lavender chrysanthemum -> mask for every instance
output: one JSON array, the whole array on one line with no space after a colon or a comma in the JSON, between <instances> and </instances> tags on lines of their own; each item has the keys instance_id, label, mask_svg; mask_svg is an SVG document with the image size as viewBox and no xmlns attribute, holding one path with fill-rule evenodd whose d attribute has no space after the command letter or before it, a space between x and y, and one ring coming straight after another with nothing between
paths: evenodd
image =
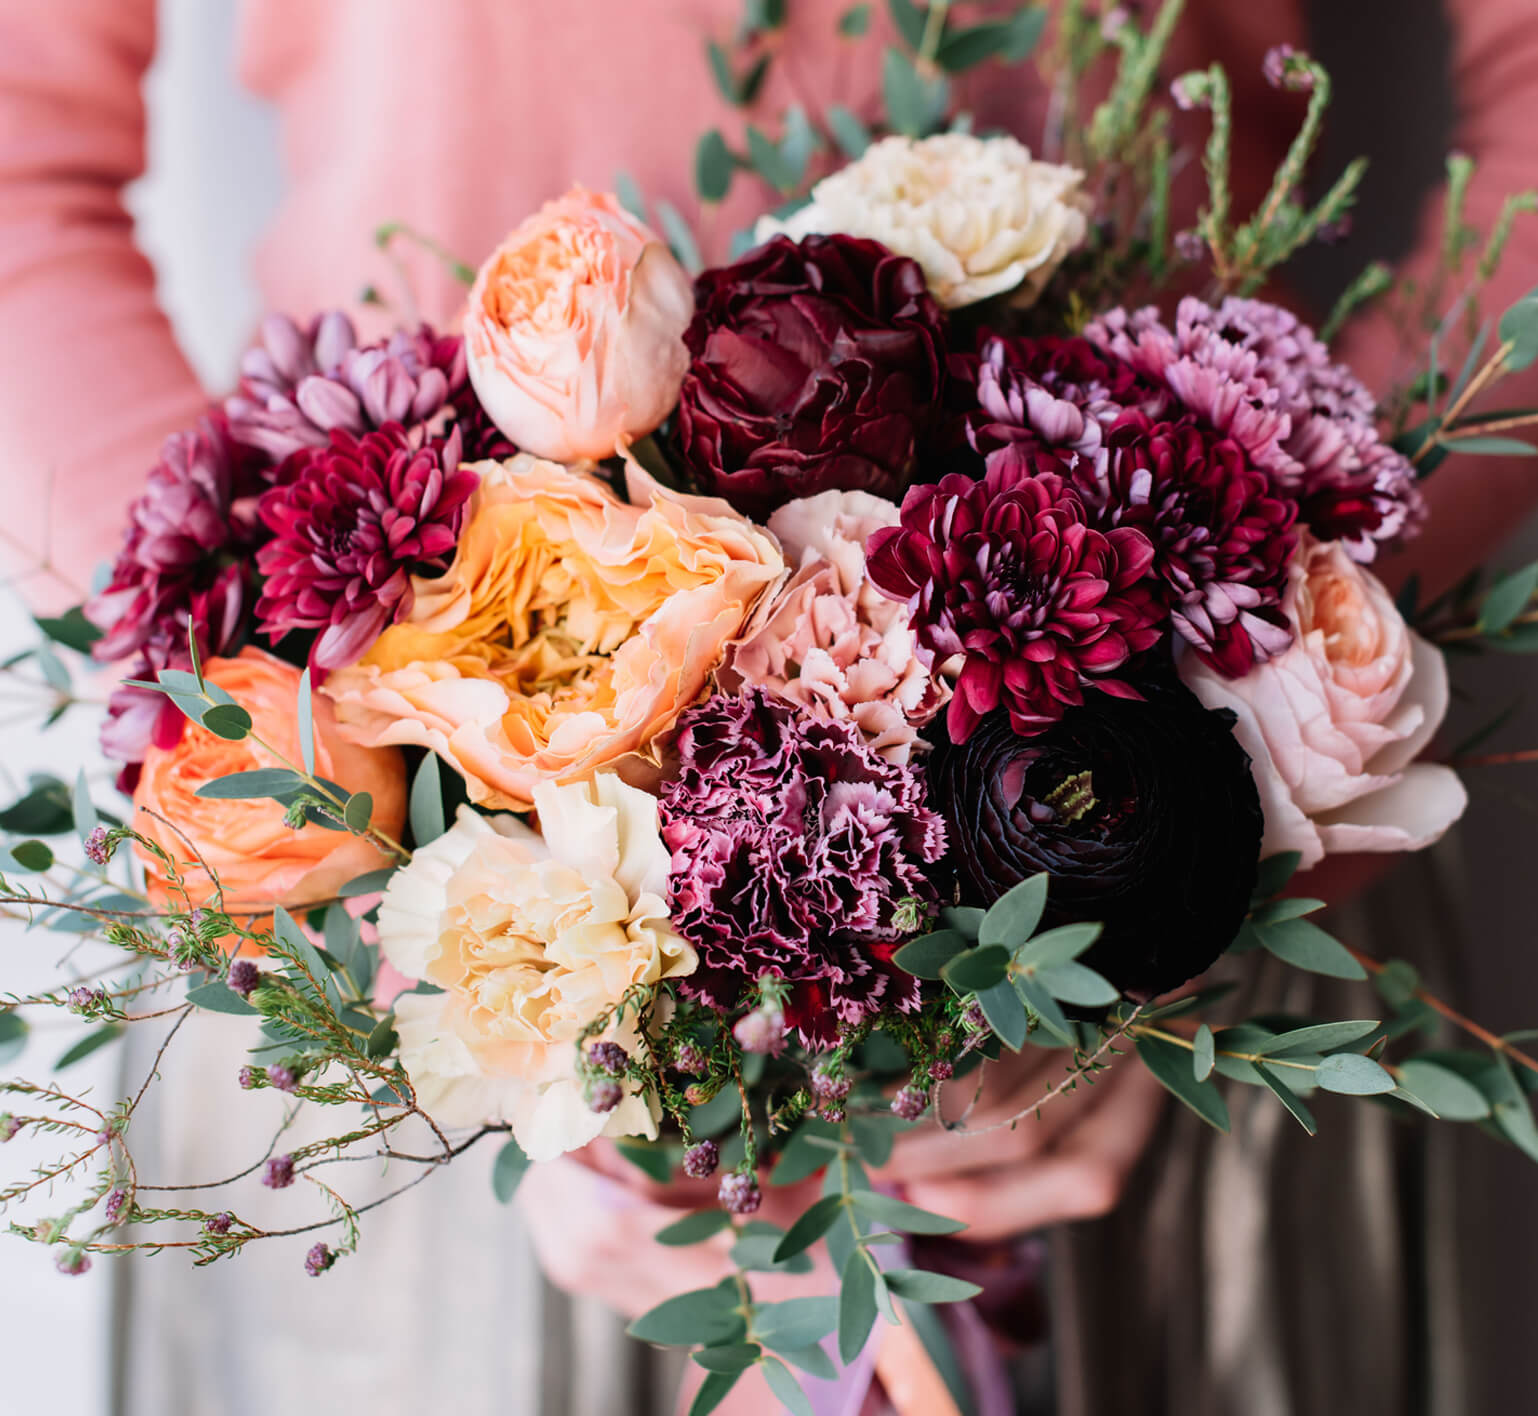
<instances>
[{"instance_id":1,"label":"lavender chrysanthemum","mask_svg":"<svg viewBox=\"0 0 1538 1416\"><path fill-rule=\"evenodd\" d=\"M776 973L792 985L784 1020L806 1040L829 1038L840 1020L855 1021L880 1007L909 1008L917 1001L917 980L890 965L891 956L907 936L898 916L904 900L935 898L922 866L940 859L945 845L942 822L926 805L920 776L875 754L850 722L809 719L755 687L737 696L719 695L683 715L678 741L679 769L661 793L662 835L671 852L670 911L675 928L699 950L700 968L682 987L728 1009L765 973Z\"/></svg>"},{"instance_id":2,"label":"lavender chrysanthemum","mask_svg":"<svg viewBox=\"0 0 1538 1416\"><path fill-rule=\"evenodd\" d=\"M329 447L304 450L285 465L288 480L262 497L260 513L275 538L258 553L258 565L268 580L256 612L264 632L276 641L295 628L321 630L310 656L315 667L331 670L355 662L390 623L411 608L411 573L439 568L455 545L463 508L478 480L474 473L459 468L459 435L457 427L446 440L427 440L392 423L357 440L343 432L332 433Z\"/></svg>"},{"instance_id":3,"label":"lavender chrysanthemum","mask_svg":"<svg viewBox=\"0 0 1538 1416\"><path fill-rule=\"evenodd\" d=\"M348 317L333 310L302 328L285 315L270 315L263 323L259 340L242 358L239 390L225 404L233 438L278 462L305 448L326 448L334 430L360 437L393 422L442 434L451 416L458 421L468 457L510 454L513 450L484 416L469 384L462 338L438 334L425 324L413 331L398 331L382 342L360 347Z\"/></svg>"}]
</instances>

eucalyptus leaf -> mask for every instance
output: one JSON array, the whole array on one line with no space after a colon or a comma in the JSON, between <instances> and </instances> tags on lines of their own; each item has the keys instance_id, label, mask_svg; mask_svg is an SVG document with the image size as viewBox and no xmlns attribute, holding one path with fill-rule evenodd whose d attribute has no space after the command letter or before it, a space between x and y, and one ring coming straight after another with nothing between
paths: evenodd
<instances>
[{"instance_id":1,"label":"eucalyptus leaf","mask_svg":"<svg viewBox=\"0 0 1538 1416\"><path fill-rule=\"evenodd\" d=\"M732 1341L741 1330L741 1319L723 1299L721 1292L715 1287L688 1291L665 1300L632 1322L625 1330L633 1337L645 1342L668 1346L691 1346L695 1344Z\"/></svg>"},{"instance_id":2,"label":"eucalyptus leaf","mask_svg":"<svg viewBox=\"0 0 1538 1416\"><path fill-rule=\"evenodd\" d=\"M186 995L187 1001L198 1007L209 1011L233 1015L254 1016L259 1012L223 982L213 981L189 989Z\"/></svg>"},{"instance_id":3,"label":"eucalyptus leaf","mask_svg":"<svg viewBox=\"0 0 1538 1416\"><path fill-rule=\"evenodd\" d=\"M653 1236L656 1242L669 1246L688 1246L705 1241L731 1225L731 1216L725 1210L715 1207L695 1211L670 1224Z\"/></svg>"},{"instance_id":4,"label":"eucalyptus leaf","mask_svg":"<svg viewBox=\"0 0 1538 1416\"><path fill-rule=\"evenodd\" d=\"M891 1269L884 1273L885 1280L891 1291L901 1297L913 1302L936 1304L965 1301L975 1297L984 1290L979 1285L947 1275L915 1269Z\"/></svg>"},{"instance_id":5,"label":"eucalyptus leaf","mask_svg":"<svg viewBox=\"0 0 1538 1416\"><path fill-rule=\"evenodd\" d=\"M343 820L352 832L360 834L367 831L371 823L373 811L373 798L369 792L361 791L349 796L344 807Z\"/></svg>"},{"instance_id":6,"label":"eucalyptus leaf","mask_svg":"<svg viewBox=\"0 0 1538 1416\"><path fill-rule=\"evenodd\" d=\"M1055 999L1072 1006L1089 1008L1110 1006L1120 998L1120 992L1100 974L1083 965L1071 962L1038 969L1034 976L1035 981Z\"/></svg>"},{"instance_id":7,"label":"eucalyptus leaf","mask_svg":"<svg viewBox=\"0 0 1538 1416\"><path fill-rule=\"evenodd\" d=\"M825 112L825 120L832 135L845 157L852 161L857 160L869 146L872 138L869 129L851 110L842 105L833 104Z\"/></svg>"},{"instance_id":8,"label":"eucalyptus leaf","mask_svg":"<svg viewBox=\"0 0 1538 1416\"><path fill-rule=\"evenodd\" d=\"M868 31L871 17L871 3L858 3L849 7L841 16L838 23L838 31L841 36L852 39L863 37Z\"/></svg>"},{"instance_id":9,"label":"eucalyptus leaf","mask_svg":"<svg viewBox=\"0 0 1538 1416\"><path fill-rule=\"evenodd\" d=\"M698 274L704 265L692 231L677 209L671 203L659 199L656 205L658 219L668 243L678 260L690 274Z\"/></svg>"},{"instance_id":10,"label":"eucalyptus leaf","mask_svg":"<svg viewBox=\"0 0 1538 1416\"><path fill-rule=\"evenodd\" d=\"M74 606L58 617L36 617L35 622L40 631L51 640L79 653L86 654L102 636L102 631L85 618L82 607Z\"/></svg>"},{"instance_id":11,"label":"eucalyptus leaf","mask_svg":"<svg viewBox=\"0 0 1538 1416\"><path fill-rule=\"evenodd\" d=\"M713 128L701 136L696 148L695 159L695 175L696 187L702 200L708 203L718 203L725 197L730 187L735 164L725 140L719 130Z\"/></svg>"},{"instance_id":12,"label":"eucalyptus leaf","mask_svg":"<svg viewBox=\"0 0 1538 1416\"><path fill-rule=\"evenodd\" d=\"M1487 592L1482 602L1477 627L1481 634L1492 635L1503 633L1527 606L1538 584L1538 561L1510 573L1497 580Z\"/></svg>"},{"instance_id":13,"label":"eucalyptus leaf","mask_svg":"<svg viewBox=\"0 0 1538 1416\"><path fill-rule=\"evenodd\" d=\"M1077 1038L1056 1000L1034 979L1024 974L1019 974L1014 979L1014 985L1022 1000L1035 1015L1041 1027L1065 1046L1077 1046Z\"/></svg>"},{"instance_id":14,"label":"eucalyptus leaf","mask_svg":"<svg viewBox=\"0 0 1538 1416\"><path fill-rule=\"evenodd\" d=\"M1259 930L1264 947L1274 956L1295 967L1327 976L1349 980L1365 980L1367 972L1347 949L1330 935L1306 919L1291 919Z\"/></svg>"},{"instance_id":15,"label":"eucalyptus leaf","mask_svg":"<svg viewBox=\"0 0 1538 1416\"><path fill-rule=\"evenodd\" d=\"M235 773L206 782L197 789L196 795L204 799L221 800L242 800L284 796L301 789L306 785L304 779L289 769L276 769L264 768Z\"/></svg>"},{"instance_id":16,"label":"eucalyptus leaf","mask_svg":"<svg viewBox=\"0 0 1538 1416\"><path fill-rule=\"evenodd\" d=\"M797 1379L783 1363L773 1358L766 1358L761 1366L769 1388L792 1416L814 1416L813 1407Z\"/></svg>"},{"instance_id":17,"label":"eucalyptus leaf","mask_svg":"<svg viewBox=\"0 0 1538 1416\"><path fill-rule=\"evenodd\" d=\"M894 26L907 45L916 52L920 47L924 38L927 16L927 6L922 8L912 0L889 0L889 9Z\"/></svg>"},{"instance_id":18,"label":"eucalyptus leaf","mask_svg":"<svg viewBox=\"0 0 1538 1416\"><path fill-rule=\"evenodd\" d=\"M1229 1115L1224 1099L1211 1079L1199 1082L1194 1078L1190 1052L1163 1039L1144 1035L1135 1039L1136 1051L1151 1073L1173 1094L1207 1123L1225 1133L1229 1130Z\"/></svg>"},{"instance_id":19,"label":"eucalyptus leaf","mask_svg":"<svg viewBox=\"0 0 1538 1416\"><path fill-rule=\"evenodd\" d=\"M1538 447L1524 440L1498 435L1474 436L1449 435L1444 444L1449 453L1465 453L1479 455L1522 456L1538 455Z\"/></svg>"},{"instance_id":20,"label":"eucalyptus leaf","mask_svg":"<svg viewBox=\"0 0 1538 1416\"><path fill-rule=\"evenodd\" d=\"M965 994L992 987L1007 977L1010 961L1009 951L1000 945L981 945L957 955L942 967L941 976L958 994Z\"/></svg>"},{"instance_id":21,"label":"eucalyptus leaf","mask_svg":"<svg viewBox=\"0 0 1538 1416\"><path fill-rule=\"evenodd\" d=\"M1301 853L1297 851L1278 852L1260 861L1253 896L1256 901L1264 901L1279 893L1294 875L1301 861Z\"/></svg>"},{"instance_id":22,"label":"eucalyptus leaf","mask_svg":"<svg viewBox=\"0 0 1538 1416\"><path fill-rule=\"evenodd\" d=\"M83 767L78 773L72 794L72 818L76 833L83 841L99 825L99 815L92 800L88 782Z\"/></svg>"},{"instance_id":23,"label":"eucalyptus leaf","mask_svg":"<svg viewBox=\"0 0 1538 1416\"><path fill-rule=\"evenodd\" d=\"M491 1181L494 1196L500 1204L508 1204L514 1196L519 1185L531 1162L516 1140L509 1136L500 1149L493 1164Z\"/></svg>"},{"instance_id":24,"label":"eucalyptus leaf","mask_svg":"<svg viewBox=\"0 0 1538 1416\"><path fill-rule=\"evenodd\" d=\"M1213 1034L1209 1025L1203 1021L1198 1028L1193 1041L1192 1064L1194 1080L1199 1083L1204 1082L1210 1077L1215 1065L1215 1044Z\"/></svg>"},{"instance_id":25,"label":"eucalyptus leaf","mask_svg":"<svg viewBox=\"0 0 1538 1416\"><path fill-rule=\"evenodd\" d=\"M877 1191L859 1190L851 1193L849 1199L852 1206L871 1220L898 1232L928 1235L944 1235L958 1233L966 1227L964 1223L920 1208Z\"/></svg>"},{"instance_id":26,"label":"eucalyptus leaf","mask_svg":"<svg viewBox=\"0 0 1538 1416\"><path fill-rule=\"evenodd\" d=\"M917 937L897 949L892 961L907 972L923 979L940 980L943 967L967 947L967 940L955 929L941 929Z\"/></svg>"},{"instance_id":27,"label":"eucalyptus leaf","mask_svg":"<svg viewBox=\"0 0 1538 1416\"><path fill-rule=\"evenodd\" d=\"M701 1384L689 1409L689 1416L706 1416L717 1408L735 1386L740 1374L710 1373Z\"/></svg>"},{"instance_id":28,"label":"eucalyptus leaf","mask_svg":"<svg viewBox=\"0 0 1538 1416\"><path fill-rule=\"evenodd\" d=\"M1013 984L1006 979L989 988L976 992L975 998L993 1032L1011 1051L1018 1052L1028 1038L1029 1018L1024 1005Z\"/></svg>"},{"instance_id":29,"label":"eucalyptus leaf","mask_svg":"<svg viewBox=\"0 0 1538 1416\"><path fill-rule=\"evenodd\" d=\"M1101 934L1103 927L1100 923L1083 922L1060 926L1037 935L1015 951L1015 960L1021 967L1052 968L1072 963L1091 947Z\"/></svg>"},{"instance_id":30,"label":"eucalyptus leaf","mask_svg":"<svg viewBox=\"0 0 1538 1416\"><path fill-rule=\"evenodd\" d=\"M842 1270L838 1314L839 1357L847 1364L855 1360L864 1346L877 1317L876 1276L873 1263L863 1250L856 1248L849 1256Z\"/></svg>"},{"instance_id":31,"label":"eucalyptus leaf","mask_svg":"<svg viewBox=\"0 0 1538 1416\"><path fill-rule=\"evenodd\" d=\"M1399 1065L1397 1071L1401 1085L1422 1099L1443 1119L1453 1121L1476 1121L1488 1118L1491 1113L1491 1105L1477 1088L1460 1075L1434 1062L1419 1058L1412 1058Z\"/></svg>"},{"instance_id":32,"label":"eucalyptus leaf","mask_svg":"<svg viewBox=\"0 0 1538 1416\"><path fill-rule=\"evenodd\" d=\"M18 1013L12 1010L0 1011L0 1065L7 1064L14 1060L25 1048L29 1033L29 1026L26 1020Z\"/></svg>"},{"instance_id":33,"label":"eucalyptus leaf","mask_svg":"<svg viewBox=\"0 0 1538 1416\"><path fill-rule=\"evenodd\" d=\"M441 767L436 753L429 751L424 757L413 778L408 809L413 841L419 847L430 843L445 834L446 824L442 796Z\"/></svg>"},{"instance_id":34,"label":"eucalyptus leaf","mask_svg":"<svg viewBox=\"0 0 1538 1416\"><path fill-rule=\"evenodd\" d=\"M892 127L898 132L911 138L922 138L934 130L942 120L949 101L949 86L942 77L926 78L918 73L911 59L896 48L888 48L884 56L882 72L884 102Z\"/></svg>"},{"instance_id":35,"label":"eucalyptus leaf","mask_svg":"<svg viewBox=\"0 0 1538 1416\"><path fill-rule=\"evenodd\" d=\"M832 1381L837 1378L838 1372L832 1361L820 1346L814 1344L797 1348L777 1346L773 1349L790 1364L824 1380Z\"/></svg>"},{"instance_id":36,"label":"eucalyptus leaf","mask_svg":"<svg viewBox=\"0 0 1538 1416\"><path fill-rule=\"evenodd\" d=\"M201 717L202 726L220 738L231 741L243 741L251 732L252 720L248 711L236 704L217 703L203 710Z\"/></svg>"},{"instance_id":37,"label":"eucalyptus leaf","mask_svg":"<svg viewBox=\"0 0 1538 1416\"><path fill-rule=\"evenodd\" d=\"M1519 371L1531 365L1538 356L1538 289L1516 301L1502 314L1498 327L1499 336L1503 344L1509 344L1513 347L1505 355L1503 362L1506 371Z\"/></svg>"},{"instance_id":38,"label":"eucalyptus leaf","mask_svg":"<svg viewBox=\"0 0 1538 1416\"><path fill-rule=\"evenodd\" d=\"M626 1138L615 1140L615 1148L620 1155L658 1183L666 1183L671 1179L673 1170L673 1151L665 1145Z\"/></svg>"},{"instance_id":39,"label":"eucalyptus leaf","mask_svg":"<svg viewBox=\"0 0 1538 1416\"><path fill-rule=\"evenodd\" d=\"M103 1046L113 1041L123 1033L124 1026L116 1022L109 1022L90 1032L65 1051L54 1064L54 1071L62 1070L82 1060Z\"/></svg>"},{"instance_id":40,"label":"eucalyptus leaf","mask_svg":"<svg viewBox=\"0 0 1538 1416\"><path fill-rule=\"evenodd\" d=\"M733 1375L744 1371L759 1359L762 1349L755 1343L731 1343L705 1348L693 1354L693 1361L709 1372Z\"/></svg>"},{"instance_id":41,"label":"eucalyptus leaf","mask_svg":"<svg viewBox=\"0 0 1538 1416\"><path fill-rule=\"evenodd\" d=\"M998 945L1013 951L1030 938L1038 926L1046 905L1049 881L1047 873L1041 872L1014 885L989 907L978 928L978 941L981 946Z\"/></svg>"},{"instance_id":42,"label":"eucalyptus leaf","mask_svg":"<svg viewBox=\"0 0 1538 1416\"><path fill-rule=\"evenodd\" d=\"M25 871L34 873L46 871L52 867L55 858L53 852L49 846L39 840L25 840L9 847L8 853L17 866Z\"/></svg>"},{"instance_id":43,"label":"eucalyptus leaf","mask_svg":"<svg viewBox=\"0 0 1538 1416\"><path fill-rule=\"evenodd\" d=\"M1252 1049L1262 1055L1276 1055L1291 1052L1323 1052L1355 1042L1373 1032L1379 1025L1378 1020L1351 1020L1306 1026L1278 1034Z\"/></svg>"},{"instance_id":44,"label":"eucalyptus leaf","mask_svg":"<svg viewBox=\"0 0 1538 1416\"><path fill-rule=\"evenodd\" d=\"M838 1299L833 1297L799 1297L776 1303L757 1305L754 1316L754 1329L766 1345L801 1347L817 1342L834 1330L838 1320Z\"/></svg>"},{"instance_id":45,"label":"eucalyptus leaf","mask_svg":"<svg viewBox=\"0 0 1538 1416\"><path fill-rule=\"evenodd\" d=\"M1317 1085L1324 1090L1345 1095L1374 1095L1393 1091L1396 1084L1393 1077L1377 1062L1360 1054L1338 1053L1322 1059L1314 1074Z\"/></svg>"},{"instance_id":46,"label":"eucalyptus leaf","mask_svg":"<svg viewBox=\"0 0 1538 1416\"><path fill-rule=\"evenodd\" d=\"M315 772L315 735L313 721L313 700L311 671L308 663L301 674L297 698L297 724L302 763L306 773L313 776Z\"/></svg>"}]
</instances>

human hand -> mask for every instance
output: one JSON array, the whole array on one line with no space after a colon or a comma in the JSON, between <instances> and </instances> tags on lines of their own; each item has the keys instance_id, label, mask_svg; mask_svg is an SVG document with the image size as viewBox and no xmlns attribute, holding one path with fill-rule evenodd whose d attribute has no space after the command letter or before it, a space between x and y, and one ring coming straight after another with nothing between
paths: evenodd
<instances>
[{"instance_id":1,"label":"human hand","mask_svg":"<svg viewBox=\"0 0 1538 1416\"><path fill-rule=\"evenodd\" d=\"M1065 1054L1028 1049L986 1065L975 1104L978 1081L972 1076L944 1085L941 1096L942 1115L953 1123L965 1113L964 1130L947 1130L931 1122L898 1137L891 1160L874 1178L898 1187L909 1202L968 1224L957 1239L987 1243L1057 1223L1100 1216L1114 1207L1157 1122L1166 1099L1164 1089L1134 1058L1126 1057L1034 1112L1026 1111L1013 1126L1007 1124L1062 1079L1066 1071Z\"/></svg>"}]
</instances>

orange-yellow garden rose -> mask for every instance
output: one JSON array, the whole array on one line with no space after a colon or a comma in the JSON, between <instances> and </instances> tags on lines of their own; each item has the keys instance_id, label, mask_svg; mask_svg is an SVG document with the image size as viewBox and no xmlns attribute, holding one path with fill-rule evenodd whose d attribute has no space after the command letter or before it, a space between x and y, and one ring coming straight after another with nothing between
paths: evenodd
<instances>
[{"instance_id":1,"label":"orange-yellow garden rose","mask_svg":"<svg viewBox=\"0 0 1538 1416\"><path fill-rule=\"evenodd\" d=\"M608 194L593 194L579 187L548 203L514 230L483 265L471 291L464 326L469 376L488 417L520 448L562 462L609 457L622 442L655 430L675 404L689 358L682 337L693 313L692 282L664 243Z\"/></svg>"},{"instance_id":2,"label":"orange-yellow garden rose","mask_svg":"<svg viewBox=\"0 0 1538 1416\"><path fill-rule=\"evenodd\" d=\"M135 828L177 860L195 905L211 885L177 830L184 834L220 880L229 913L263 913L275 903L294 908L332 896L346 881L390 862L367 840L310 823L297 831L285 824L283 806L272 799L224 800L199 798L196 790L210 781L239 772L282 766L250 739L233 743L190 723L172 749L149 748L135 795ZM228 692L253 718L253 731L294 764L301 761L297 716L300 670L249 646L234 658L211 658L204 667L204 678ZM373 798L373 825L396 837L405 820L405 768L398 750L362 748L339 737L329 704L317 695L314 701L315 773L353 792L367 791ZM151 900L160 906L172 901L162 865L140 846Z\"/></svg>"},{"instance_id":3,"label":"orange-yellow garden rose","mask_svg":"<svg viewBox=\"0 0 1538 1416\"><path fill-rule=\"evenodd\" d=\"M595 769L641 753L656 761L651 745L706 688L709 677L765 592L783 573L783 560L774 539L719 500L686 496L662 489L632 464L628 505L585 472L522 454L503 463L476 464L481 483L468 506L455 559L443 578L414 580L414 607L406 620L388 628L361 662L332 674L325 685L345 734L364 745L413 744L430 747L464 774L472 801L488 807L527 810L540 781L581 781Z\"/></svg>"}]
</instances>

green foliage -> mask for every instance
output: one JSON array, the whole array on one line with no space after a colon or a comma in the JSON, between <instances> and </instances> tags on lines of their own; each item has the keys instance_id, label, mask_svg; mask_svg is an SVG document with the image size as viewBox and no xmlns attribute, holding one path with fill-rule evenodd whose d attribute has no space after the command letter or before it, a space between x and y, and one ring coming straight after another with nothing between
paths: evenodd
<instances>
[{"instance_id":1,"label":"green foliage","mask_svg":"<svg viewBox=\"0 0 1538 1416\"><path fill-rule=\"evenodd\" d=\"M50 640L81 654L88 654L91 648L101 637L101 631L86 618L80 606L74 606L58 617L37 617L35 622L40 631Z\"/></svg>"},{"instance_id":2,"label":"green foliage","mask_svg":"<svg viewBox=\"0 0 1538 1416\"><path fill-rule=\"evenodd\" d=\"M186 996L188 1002L199 1008L214 1012L240 1016L258 1016L258 1011L222 982L213 981L189 989Z\"/></svg>"},{"instance_id":3,"label":"green foliage","mask_svg":"<svg viewBox=\"0 0 1538 1416\"><path fill-rule=\"evenodd\" d=\"M122 1035L123 1025L117 1022L109 1022L91 1031L65 1051L54 1063L54 1071L61 1071L79 1062Z\"/></svg>"},{"instance_id":4,"label":"green foliage","mask_svg":"<svg viewBox=\"0 0 1538 1416\"><path fill-rule=\"evenodd\" d=\"M695 182L702 201L713 204L722 201L729 190L735 167L735 161L719 129L712 129L701 136L696 148L695 159Z\"/></svg>"},{"instance_id":5,"label":"green foliage","mask_svg":"<svg viewBox=\"0 0 1538 1416\"><path fill-rule=\"evenodd\" d=\"M665 1346L691 1346L697 1343L728 1343L740 1340L744 1331L741 1318L732 1308L729 1286L693 1290L665 1300L631 1323L626 1330L630 1335L642 1341Z\"/></svg>"},{"instance_id":6,"label":"green foliage","mask_svg":"<svg viewBox=\"0 0 1538 1416\"><path fill-rule=\"evenodd\" d=\"M493 1193L498 1203L505 1205L511 1202L530 1164L529 1159L515 1140L509 1137L501 1147L493 1164L491 1180Z\"/></svg>"},{"instance_id":7,"label":"green foliage","mask_svg":"<svg viewBox=\"0 0 1538 1416\"><path fill-rule=\"evenodd\" d=\"M441 770L437 754L429 751L423 758L413 778L409 795L408 812L413 841L419 847L430 843L444 834L447 828L443 803Z\"/></svg>"},{"instance_id":8,"label":"green foliage","mask_svg":"<svg viewBox=\"0 0 1538 1416\"><path fill-rule=\"evenodd\" d=\"M1049 877L1044 871L1014 885L989 907L978 928L977 939L981 946L998 945L1012 950L1029 940L1039 924L1046 905Z\"/></svg>"},{"instance_id":9,"label":"green foliage","mask_svg":"<svg viewBox=\"0 0 1538 1416\"><path fill-rule=\"evenodd\" d=\"M1162 1038L1146 1035L1136 1037L1136 1052L1155 1078L1183 1103L1210 1125L1225 1133L1229 1130L1229 1113L1223 1097L1211 1080L1197 1081L1193 1073L1190 1054L1178 1046Z\"/></svg>"},{"instance_id":10,"label":"green foliage","mask_svg":"<svg viewBox=\"0 0 1538 1416\"><path fill-rule=\"evenodd\" d=\"M927 78L921 75L910 58L892 46L885 53L882 69L882 93L889 120L895 131L911 138L921 138L935 131L943 121L950 97L949 83L941 76Z\"/></svg>"},{"instance_id":11,"label":"green foliage","mask_svg":"<svg viewBox=\"0 0 1538 1416\"><path fill-rule=\"evenodd\" d=\"M1393 1091L1396 1085L1393 1077L1380 1065L1368 1057L1352 1053L1338 1053L1324 1058L1319 1064L1314 1074L1318 1086L1325 1090L1346 1095L1374 1095Z\"/></svg>"}]
</instances>

